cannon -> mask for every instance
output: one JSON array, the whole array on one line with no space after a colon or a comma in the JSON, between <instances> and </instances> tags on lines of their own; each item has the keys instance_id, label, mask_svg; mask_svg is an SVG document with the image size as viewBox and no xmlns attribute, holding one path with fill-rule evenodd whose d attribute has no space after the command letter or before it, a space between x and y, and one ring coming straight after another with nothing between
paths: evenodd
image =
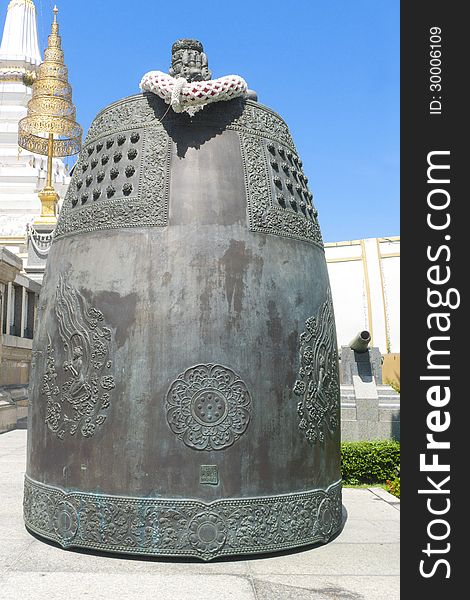
<instances>
[{"instance_id":1,"label":"cannon","mask_svg":"<svg viewBox=\"0 0 470 600\"><path fill-rule=\"evenodd\" d=\"M352 339L348 345L350 348L356 352L361 353L367 352L369 344L371 340L371 334L366 330L362 330Z\"/></svg>"}]
</instances>

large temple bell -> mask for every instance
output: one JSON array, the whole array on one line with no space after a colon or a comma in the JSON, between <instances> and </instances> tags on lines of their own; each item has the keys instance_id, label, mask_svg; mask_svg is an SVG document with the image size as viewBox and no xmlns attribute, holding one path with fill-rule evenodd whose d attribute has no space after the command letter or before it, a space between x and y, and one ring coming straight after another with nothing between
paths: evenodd
<instances>
[{"instance_id":1,"label":"large temple bell","mask_svg":"<svg viewBox=\"0 0 470 600\"><path fill-rule=\"evenodd\" d=\"M81 151L56 228L41 293L34 349L24 514L28 529L63 546L146 555L197 557L206 560L225 555L264 553L328 541L341 527L340 420L337 342L327 268L318 220L301 162L285 121L248 93L227 101L213 102L193 114L175 111L158 95L146 92L113 103L97 114ZM211 80L200 42L182 39L174 44L172 74L191 82Z\"/></svg>"}]
</instances>

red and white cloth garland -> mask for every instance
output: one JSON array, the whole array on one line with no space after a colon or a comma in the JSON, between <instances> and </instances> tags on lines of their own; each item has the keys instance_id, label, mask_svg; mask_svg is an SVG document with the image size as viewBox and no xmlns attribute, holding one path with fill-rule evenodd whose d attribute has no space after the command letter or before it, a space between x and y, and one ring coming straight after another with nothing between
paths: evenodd
<instances>
[{"instance_id":1,"label":"red and white cloth garland","mask_svg":"<svg viewBox=\"0 0 470 600\"><path fill-rule=\"evenodd\" d=\"M227 101L244 94L247 90L247 84L244 79L236 75L229 75L214 80L189 82L182 78L175 78L165 73L158 71L152 71L145 74L140 83L140 88L144 91L148 91L156 94L172 107L176 113L186 112L191 115L200 110L207 104L220 101Z\"/></svg>"}]
</instances>

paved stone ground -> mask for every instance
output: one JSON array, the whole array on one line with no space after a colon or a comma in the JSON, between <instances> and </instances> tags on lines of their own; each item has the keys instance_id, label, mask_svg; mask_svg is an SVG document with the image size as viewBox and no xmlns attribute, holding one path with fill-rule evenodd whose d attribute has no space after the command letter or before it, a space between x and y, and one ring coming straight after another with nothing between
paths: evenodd
<instances>
[{"instance_id":1,"label":"paved stone ground","mask_svg":"<svg viewBox=\"0 0 470 600\"><path fill-rule=\"evenodd\" d=\"M0 435L0 600L52 600L70 598L85 600L344 600L399 600L399 501L381 489L343 489L343 501L346 520L342 533L330 544L288 554L242 560L227 560L208 563L134 559L126 557L103 556L77 551L66 551L38 540L25 530L22 519L22 491L25 466L26 430L18 430Z\"/></svg>"}]
</instances>

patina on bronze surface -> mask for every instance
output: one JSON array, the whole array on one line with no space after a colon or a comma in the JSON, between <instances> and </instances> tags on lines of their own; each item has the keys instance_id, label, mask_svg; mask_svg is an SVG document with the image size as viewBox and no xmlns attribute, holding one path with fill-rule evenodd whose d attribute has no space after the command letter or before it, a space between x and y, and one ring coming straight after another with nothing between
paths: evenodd
<instances>
[{"instance_id":1,"label":"patina on bronze surface","mask_svg":"<svg viewBox=\"0 0 470 600\"><path fill-rule=\"evenodd\" d=\"M28 528L62 545L136 554L212 558L288 549L330 539L341 527L339 393L336 337L326 263L318 220L302 164L285 122L270 109L246 98L211 104L193 116L177 114L155 95L144 93L112 104L95 117L80 155L58 223L42 289L34 348L24 515Z\"/></svg>"}]
</instances>

